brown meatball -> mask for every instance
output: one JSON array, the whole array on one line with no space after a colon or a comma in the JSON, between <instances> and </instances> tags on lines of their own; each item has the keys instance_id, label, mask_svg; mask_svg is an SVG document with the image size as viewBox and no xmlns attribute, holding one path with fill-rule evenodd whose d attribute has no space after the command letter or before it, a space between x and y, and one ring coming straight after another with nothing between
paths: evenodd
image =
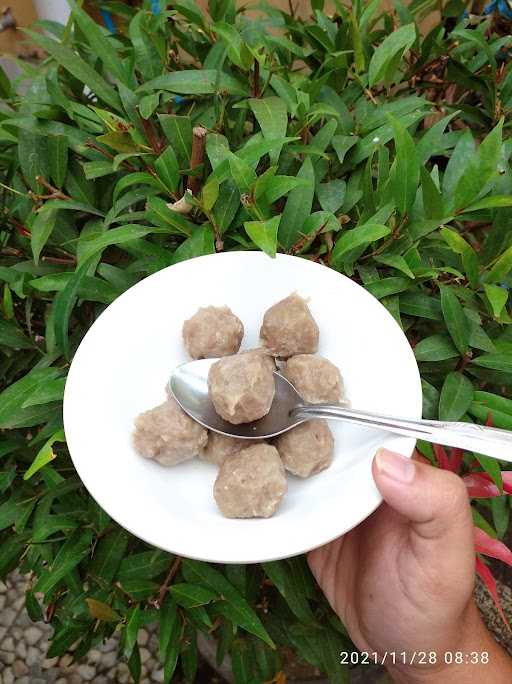
<instances>
[{"instance_id":1,"label":"brown meatball","mask_svg":"<svg viewBox=\"0 0 512 684\"><path fill-rule=\"evenodd\" d=\"M334 450L334 438L325 420L315 419L306 422L279 436L276 441L276 446L285 468L294 475L305 478L317 473L328 467L332 462Z\"/></svg>"},{"instance_id":2,"label":"brown meatball","mask_svg":"<svg viewBox=\"0 0 512 684\"><path fill-rule=\"evenodd\" d=\"M305 300L297 294L294 293L266 310L260 332L260 336L264 345L273 356L286 358L297 354L314 353L318 350L319 332L318 327L312 316Z\"/></svg>"},{"instance_id":3,"label":"brown meatball","mask_svg":"<svg viewBox=\"0 0 512 684\"><path fill-rule=\"evenodd\" d=\"M256 348L240 351L239 354L253 354L261 356L261 357L273 372L277 369L275 358L269 354L268 350L267 350L262 347L258 347Z\"/></svg>"},{"instance_id":4,"label":"brown meatball","mask_svg":"<svg viewBox=\"0 0 512 684\"><path fill-rule=\"evenodd\" d=\"M293 357L288 360L282 372L285 377L292 383L297 391L305 401L312 403L321 403L338 402L342 399L343 385L341 375L337 367L326 359L320 356L302 354Z\"/></svg>"},{"instance_id":5,"label":"brown meatball","mask_svg":"<svg viewBox=\"0 0 512 684\"><path fill-rule=\"evenodd\" d=\"M274 514L280 502L287 490L285 471L277 450L268 444L258 444L244 449L238 453L227 457L221 466L214 487L214 498L220 510L226 517L235 518L269 517Z\"/></svg>"},{"instance_id":6,"label":"brown meatball","mask_svg":"<svg viewBox=\"0 0 512 684\"><path fill-rule=\"evenodd\" d=\"M208 377L208 385L210 397L217 412L223 419L233 424L250 422L261 418L269 412L274 397L275 389L274 374L262 354L240 354L223 358L218 361L211 366Z\"/></svg>"},{"instance_id":7,"label":"brown meatball","mask_svg":"<svg viewBox=\"0 0 512 684\"><path fill-rule=\"evenodd\" d=\"M174 399L169 399L160 405L139 415L135 421L135 430L133 434L133 443L136 450L141 456L155 460L163 465L171 466L190 459L197 455L206 444L207 440L207 431L184 412Z\"/></svg>"},{"instance_id":8,"label":"brown meatball","mask_svg":"<svg viewBox=\"0 0 512 684\"><path fill-rule=\"evenodd\" d=\"M244 333L244 326L228 307L210 307L201 308L188 320L183 324L183 338L186 349L193 359L214 358L235 354L239 349Z\"/></svg>"},{"instance_id":9,"label":"brown meatball","mask_svg":"<svg viewBox=\"0 0 512 684\"><path fill-rule=\"evenodd\" d=\"M201 459L220 466L226 457L239 452L248 446L248 440L233 438L211 431L208 436L208 440L206 445L199 455Z\"/></svg>"}]
</instances>

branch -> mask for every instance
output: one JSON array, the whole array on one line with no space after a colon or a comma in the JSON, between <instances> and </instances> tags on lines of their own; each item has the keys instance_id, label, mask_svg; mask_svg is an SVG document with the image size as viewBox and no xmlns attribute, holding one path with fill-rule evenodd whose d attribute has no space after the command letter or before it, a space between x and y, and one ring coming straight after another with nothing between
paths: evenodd
<instances>
[{"instance_id":1,"label":"branch","mask_svg":"<svg viewBox=\"0 0 512 684\"><path fill-rule=\"evenodd\" d=\"M197 126L193 128L193 134L192 149L190 163L190 168L192 172L204 164L207 129L201 126ZM194 175L188 177L187 189L191 191L194 196L198 194L201 188L201 181L202 179Z\"/></svg>"}]
</instances>

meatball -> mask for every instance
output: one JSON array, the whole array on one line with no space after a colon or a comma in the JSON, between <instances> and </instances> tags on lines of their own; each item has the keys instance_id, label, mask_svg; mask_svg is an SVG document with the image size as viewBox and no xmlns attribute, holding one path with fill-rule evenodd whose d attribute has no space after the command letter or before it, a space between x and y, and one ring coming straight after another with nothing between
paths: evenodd
<instances>
[{"instance_id":1,"label":"meatball","mask_svg":"<svg viewBox=\"0 0 512 684\"><path fill-rule=\"evenodd\" d=\"M277 369L276 364L274 357L270 355L269 351L261 347L245 350L238 352L241 354L253 354L261 356L261 357L273 372Z\"/></svg>"},{"instance_id":2,"label":"meatball","mask_svg":"<svg viewBox=\"0 0 512 684\"><path fill-rule=\"evenodd\" d=\"M331 465L334 449L334 438L325 420L315 419L306 422L279 436L276 441L276 446L285 468L294 475L305 478L317 473Z\"/></svg>"},{"instance_id":3,"label":"meatball","mask_svg":"<svg viewBox=\"0 0 512 684\"><path fill-rule=\"evenodd\" d=\"M227 457L221 466L214 487L214 498L220 510L226 517L235 518L269 517L274 514L280 502L287 490L285 471L277 450L268 444L257 444Z\"/></svg>"},{"instance_id":4,"label":"meatball","mask_svg":"<svg viewBox=\"0 0 512 684\"><path fill-rule=\"evenodd\" d=\"M266 311L260 331L260 337L265 347L273 356L285 358L298 354L314 353L318 350L319 332L318 326L312 316L305 300L295 292Z\"/></svg>"},{"instance_id":5,"label":"meatball","mask_svg":"<svg viewBox=\"0 0 512 684\"><path fill-rule=\"evenodd\" d=\"M223 419L233 424L250 422L261 418L269 412L274 397L275 389L274 375L267 361L262 354L240 354L223 358L213 364L210 369L208 377L208 385L210 397L217 412Z\"/></svg>"},{"instance_id":6,"label":"meatball","mask_svg":"<svg viewBox=\"0 0 512 684\"><path fill-rule=\"evenodd\" d=\"M199 455L202 460L215 464L220 466L227 456L238 453L248 445L247 440L229 437L212 431L208 436L208 440L206 445Z\"/></svg>"},{"instance_id":7,"label":"meatball","mask_svg":"<svg viewBox=\"0 0 512 684\"><path fill-rule=\"evenodd\" d=\"M174 399L169 399L160 405L139 415L135 421L135 430L133 434L133 443L136 450L141 456L155 460L164 466L171 466L190 459L197 455L207 443L207 431L184 412Z\"/></svg>"},{"instance_id":8,"label":"meatball","mask_svg":"<svg viewBox=\"0 0 512 684\"><path fill-rule=\"evenodd\" d=\"M321 403L338 402L342 399L343 385L341 375L337 367L326 359L320 356L303 354L292 357L288 360L282 372L285 377L292 383L297 391L305 401L312 403Z\"/></svg>"},{"instance_id":9,"label":"meatball","mask_svg":"<svg viewBox=\"0 0 512 684\"><path fill-rule=\"evenodd\" d=\"M238 317L226 306L222 307L209 306L200 309L188 320L183 324L183 338L186 349L193 359L214 358L235 354L239 349L244 333L244 326Z\"/></svg>"}]
</instances>

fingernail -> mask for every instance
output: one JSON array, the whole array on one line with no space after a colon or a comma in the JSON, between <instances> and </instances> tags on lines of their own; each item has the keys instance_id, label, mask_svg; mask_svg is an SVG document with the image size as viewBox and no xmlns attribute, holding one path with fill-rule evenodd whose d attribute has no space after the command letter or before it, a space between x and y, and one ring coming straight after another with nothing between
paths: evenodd
<instances>
[{"instance_id":1,"label":"fingernail","mask_svg":"<svg viewBox=\"0 0 512 684\"><path fill-rule=\"evenodd\" d=\"M405 483L411 483L415 474L415 463L408 458L400 454L384 449L379 449L376 454L375 461L377 469L380 473L398 482Z\"/></svg>"}]
</instances>

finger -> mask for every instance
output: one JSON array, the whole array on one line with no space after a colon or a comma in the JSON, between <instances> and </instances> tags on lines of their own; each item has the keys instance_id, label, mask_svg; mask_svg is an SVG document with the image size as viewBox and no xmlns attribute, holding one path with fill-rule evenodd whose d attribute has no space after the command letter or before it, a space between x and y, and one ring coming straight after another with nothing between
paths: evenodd
<instances>
[{"instance_id":1,"label":"finger","mask_svg":"<svg viewBox=\"0 0 512 684\"><path fill-rule=\"evenodd\" d=\"M382 496L389 506L410 521L412 529L420 536L427 539L443 539L446 544L454 543L459 547L463 544L472 546L473 526L467 492L462 480L451 472L444 471L422 463L413 461L399 454L381 448L375 456L372 469L375 482Z\"/></svg>"}]
</instances>

